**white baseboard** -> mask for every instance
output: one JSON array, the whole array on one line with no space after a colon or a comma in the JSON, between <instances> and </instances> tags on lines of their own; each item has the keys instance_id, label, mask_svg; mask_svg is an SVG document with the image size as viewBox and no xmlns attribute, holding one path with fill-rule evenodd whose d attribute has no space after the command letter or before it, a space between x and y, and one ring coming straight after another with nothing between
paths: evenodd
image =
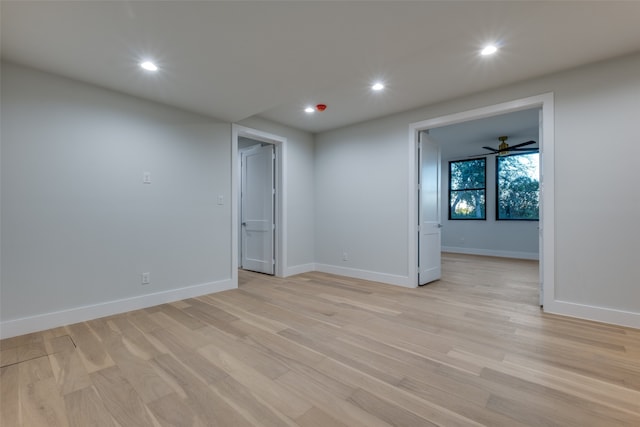
<instances>
[{"instance_id":1,"label":"white baseboard","mask_svg":"<svg viewBox=\"0 0 640 427\"><path fill-rule=\"evenodd\" d=\"M405 276L395 275L366 270L357 269L337 266L324 264L315 264L316 271L360 279L373 281L405 287L416 288L418 283L410 283L409 277Z\"/></svg>"},{"instance_id":2,"label":"white baseboard","mask_svg":"<svg viewBox=\"0 0 640 427\"><path fill-rule=\"evenodd\" d=\"M301 274L314 271L316 270L316 264L314 263L307 263L309 264L295 265L297 266L288 267L286 268L284 277L287 277L299 274Z\"/></svg>"},{"instance_id":3,"label":"white baseboard","mask_svg":"<svg viewBox=\"0 0 640 427\"><path fill-rule=\"evenodd\" d=\"M23 318L0 322L0 339L7 338L89 320L185 299L236 288L231 279L219 281L134 297ZM544 312L640 329L640 313L631 312L560 301L545 301ZM287 268L287 276L313 271L322 272L406 287L416 287L416 284L410 283L409 277L358 269L322 264L311 263ZM506 256L484 253L471 253L477 255ZM443 247L443 251L454 252L449 250Z\"/></svg>"},{"instance_id":4,"label":"white baseboard","mask_svg":"<svg viewBox=\"0 0 640 427\"><path fill-rule=\"evenodd\" d=\"M587 305L555 300L556 301L545 301L544 310L545 313L555 314L594 321L640 329L640 313L637 313Z\"/></svg>"},{"instance_id":5,"label":"white baseboard","mask_svg":"<svg viewBox=\"0 0 640 427\"><path fill-rule=\"evenodd\" d=\"M487 256L510 258L520 259L537 260L539 259L539 252L533 252L507 251L492 250L477 248L455 247L446 247L444 246L440 249L444 252L465 254Z\"/></svg>"},{"instance_id":6,"label":"white baseboard","mask_svg":"<svg viewBox=\"0 0 640 427\"><path fill-rule=\"evenodd\" d=\"M128 298L54 312L28 317L0 322L0 335L2 339L85 321L121 313L208 294L236 288L238 284L234 284L230 278L220 281L196 285Z\"/></svg>"}]
</instances>

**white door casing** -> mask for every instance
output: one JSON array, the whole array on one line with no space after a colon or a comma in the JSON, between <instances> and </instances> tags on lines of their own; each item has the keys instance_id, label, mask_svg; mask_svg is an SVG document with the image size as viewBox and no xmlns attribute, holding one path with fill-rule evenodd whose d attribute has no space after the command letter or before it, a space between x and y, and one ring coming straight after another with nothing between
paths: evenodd
<instances>
[{"instance_id":1,"label":"white door casing","mask_svg":"<svg viewBox=\"0 0 640 427\"><path fill-rule=\"evenodd\" d=\"M597 317L590 317L575 306L555 300L555 226L554 203L555 194L554 177L554 96L552 92L446 115L409 124L409 145L408 180L410 188L415 189L418 184L417 160L418 156L417 142L420 131L432 128L440 127L531 108L539 107L543 118L539 137L540 141L540 182L542 190L540 196L540 222L542 238L540 249L540 257L544 310L547 312L604 320ZM409 254L408 259L409 283L417 283L418 268L418 236L415 232L418 212L418 191L410 191L409 196L408 211L409 215L408 228Z\"/></svg>"},{"instance_id":2,"label":"white door casing","mask_svg":"<svg viewBox=\"0 0 640 427\"><path fill-rule=\"evenodd\" d=\"M441 158L439 145L428 138L428 131L421 131L419 138L419 215L419 225L418 229L419 235L419 265L418 284L422 285L441 279L441 221L440 170Z\"/></svg>"},{"instance_id":3,"label":"white door casing","mask_svg":"<svg viewBox=\"0 0 640 427\"><path fill-rule=\"evenodd\" d=\"M269 144L241 152L241 236L242 240L241 263L243 269L269 274L274 274L274 237L275 233L274 214L275 185L274 174L274 146Z\"/></svg>"},{"instance_id":4,"label":"white door casing","mask_svg":"<svg viewBox=\"0 0 640 427\"><path fill-rule=\"evenodd\" d=\"M241 154L238 148L241 138L246 138L260 142L272 144L275 148L275 185L276 189L275 208L275 222L276 226L274 247L275 273L278 277L286 277L288 273L288 255L287 232L288 226L287 203L288 185L287 138L279 135L233 123L231 127L232 134L231 143L231 235L231 249L232 257L230 265L230 275L233 285L238 286L238 269L242 259L239 249L242 240L241 225L242 219L240 214L241 168Z\"/></svg>"}]
</instances>

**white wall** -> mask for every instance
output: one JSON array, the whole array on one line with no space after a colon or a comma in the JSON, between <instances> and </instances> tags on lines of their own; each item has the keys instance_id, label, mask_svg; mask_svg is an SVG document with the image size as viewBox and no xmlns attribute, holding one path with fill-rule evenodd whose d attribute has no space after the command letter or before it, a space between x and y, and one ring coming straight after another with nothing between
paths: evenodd
<instances>
[{"instance_id":1,"label":"white wall","mask_svg":"<svg viewBox=\"0 0 640 427\"><path fill-rule=\"evenodd\" d=\"M529 259L539 259L539 244L538 221L496 221L496 180L495 170L496 156L486 156L486 220L449 220L448 189L448 175L449 161L464 159L464 156L447 157L445 147L446 141L439 141L432 131L431 139L439 143L443 149L441 191L443 201L441 214L442 224L442 250L450 252ZM520 136L522 140L539 140L537 133L536 135ZM467 154L469 155L477 154L477 150Z\"/></svg>"},{"instance_id":2,"label":"white wall","mask_svg":"<svg viewBox=\"0 0 640 427\"><path fill-rule=\"evenodd\" d=\"M162 302L231 287L231 205L216 205L217 194L230 201L231 124L11 64L2 64L2 126L1 307L2 335L7 336ZM141 272L151 272L151 284L141 286ZM152 184L142 184L143 172L151 172Z\"/></svg>"},{"instance_id":3,"label":"white wall","mask_svg":"<svg viewBox=\"0 0 640 427\"><path fill-rule=\"evenodd\" d=\"M408 135L408 123L392 118L388 118L317 135L315 152L316 158L316 260L319 270L395 283L407 274L407 212L406 139ZM405 149L395 144L401 140L404 135ZM348 259L343 260L345 252Z\"/></svg>"},{"instance_id":4,"label":"white wall","mask_svg":"<svg viewBox=\"0 0 640 427\"><path fill-rule=\"evenodd\" d=\"M241 125L280 136L287 139L287 211L287 264L285 268L285 276L314 270L314 225L315 218L314 193L314 138L312 134L294 129L257 117L240 121Z\"/></svg>"},{"instance_id":5,"label":"white wall","mask_svg":"<svg viewBox=\"0 0 640 427\"><path fill-rule=\"evenodd\" d=\"M363 271L408 276L407 248L408 162L407 142L409 124L450 114L554 91L555 107L555 278L555 300L564 304L559 309L565 313L615 322L620 321L640 327L640 269L640 228L635 215L640 209L640 198L635 184L638 180L636 163L640 155L637 124L640 107L640 53L542 78L320 134L316 140L316 261L338 268L346 264L338 257L344 247L350 250L349 268L355 276Z\"/></svg>"}]
</instances>

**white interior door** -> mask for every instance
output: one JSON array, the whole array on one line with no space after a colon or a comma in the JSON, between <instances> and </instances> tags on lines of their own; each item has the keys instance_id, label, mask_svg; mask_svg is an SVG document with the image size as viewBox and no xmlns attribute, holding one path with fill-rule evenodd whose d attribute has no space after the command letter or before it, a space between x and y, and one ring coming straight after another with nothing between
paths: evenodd
<instances>
[{"instance_id":1,"label":"white interior door","mask_svg":"<svg viewBox=\"0 0 640 427\"><path fill-rule=\"evenodd\" d=\"M543 247L544 249L543 240L543 214L542 203L544 199L543 195L544 189L544 183L543 174L544 168L542 152L543 148L543 120L542 109L539 109L539 128L538 133L540 166L539 169L540 173L539 180L540 185L539 194L539 220L538 224L539 240L539 303L540 307L543 307L544 296L543 283Z\"/></svg>"},{"instance_id":2,"label":"white interior door","mask_svg":"<svg viewBox=\"0 0 640 427\"><path fill-rule=\"evenodd\" d=\"M419 271L418 278L420 286L441 278L441 214L440 167L441 159L439 145L428 138L428 131L421 131L419 141L419 243L418 247Z\"/></svg>"},{"instance_id":3,"label":"white interior door","mask_svg":"<svg viewBox=\"0 0 640 427\"><path fill-rule=\"evenodd\" d=\"M242 152L241 157L241 232L242 236L241 255L241 268L268 274L274 274L274 237L275 233L274 212L275 189L274 182L274 146L270 144Z\"/></svg>"}]
</instances>

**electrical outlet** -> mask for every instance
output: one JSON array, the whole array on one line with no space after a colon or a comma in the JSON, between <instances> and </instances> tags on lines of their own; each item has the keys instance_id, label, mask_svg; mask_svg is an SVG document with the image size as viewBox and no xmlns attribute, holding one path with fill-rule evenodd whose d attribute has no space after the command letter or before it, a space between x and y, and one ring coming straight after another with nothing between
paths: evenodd
<instances>
[{"instance_id":1,"label":"electrical outlet","mask_svg":"<svg viewBox=\"0 0 640 427\"><path fill-rule=\"evenodd\" d=\"M144 272L146 273L142 273L141 281L142 285L145 285L150 284L150 272Z\"/></svg>"},{"instance_id":2,"label":"electrical outlet","mask_svg":"<svg viewBox=\"0 0 640 427\"><path fill-rule=\"evenodd\" d=\"M343 252L342 256L342 260L344 261L348 261L349 260L349 256L347 252Z\"/></svg>"}]
</instances>

